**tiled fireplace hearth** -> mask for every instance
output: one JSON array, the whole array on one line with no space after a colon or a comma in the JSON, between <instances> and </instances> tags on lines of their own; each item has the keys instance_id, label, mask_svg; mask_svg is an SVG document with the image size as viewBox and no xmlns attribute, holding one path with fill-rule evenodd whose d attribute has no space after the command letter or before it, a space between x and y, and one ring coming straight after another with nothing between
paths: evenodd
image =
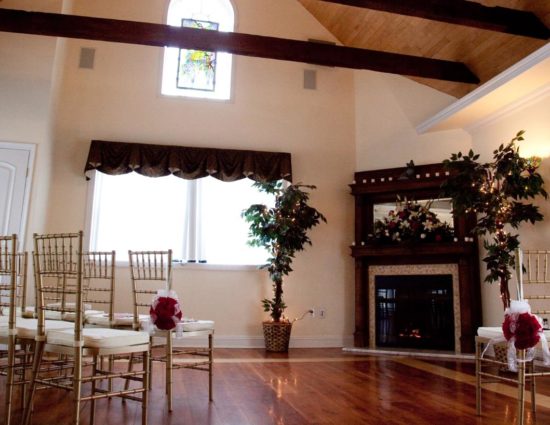
<instances>
[{"instance_id":1,"label":"tiled fireplace hearth","mask_svg":"<svg viewBox=\"0 0 550 425\"><path fill-rule=\"evenodd\" d=\"M355 181L350 185L355 201L355 233L351 253L355 261L355 321L354 346L360 348L407 348L411 349L453 351L457 353L473 353L475 333L481 322L481 311L478 242L470 233L476 217L470 215L452 217L455 240L448 242L411 242L396 244L384 244L373 240L375 213L395 201L398 196L402 199L433 200L439 196L442 184L448 174L440 164L427 165L360 172L355 173ZM450 283L438 283L432 277L451 275ZM376 291L377 277L394 276L398 279L382 279L381 291ZM426 314L426 308L434 310L431 316ZM417 276L410 279L399 279L399 275L405 277Z\"/></svg>"}]
</instances>

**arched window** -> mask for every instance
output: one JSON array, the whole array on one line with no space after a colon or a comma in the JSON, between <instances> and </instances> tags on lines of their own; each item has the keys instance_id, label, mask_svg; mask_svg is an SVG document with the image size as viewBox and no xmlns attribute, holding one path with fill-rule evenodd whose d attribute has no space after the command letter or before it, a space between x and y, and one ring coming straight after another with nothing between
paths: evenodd
<instances>
[{"instance_id":1,"label":"arched window","mask_svg":"<svg viewBox=\"0 0 550 425\"><path fill-rule=\"evenodd\" d=\"M161 92L165 95L183 96L214 99L229 99L231 92L232 55L224 52L212 52L173 48L165 48L163 65L162 86ZM234 11L230 0L171 0L168 8L167 19L167 25L199 28L207 30L234 31Z\"/></svg>"}]
</instances>

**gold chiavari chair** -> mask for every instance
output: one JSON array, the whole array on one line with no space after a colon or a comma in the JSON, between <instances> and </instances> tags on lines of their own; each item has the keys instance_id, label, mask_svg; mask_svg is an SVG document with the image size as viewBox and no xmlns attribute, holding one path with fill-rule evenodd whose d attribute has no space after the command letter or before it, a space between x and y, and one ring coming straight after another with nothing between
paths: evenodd
<instances>
[{"instance_id":1,"label":"gold chiavari chair","mask_svg":"<svg viewBox=\"0 0 550 425\"><path fill-rule=\"evenodd\" d=\"M173 370L187 368L208 372L209 401L212 401L213 347L214 322L203 320L198 321L192 320L184 320L177 328L169 331L155 329L152 338L152 347L164 346L164 354L157 356L152 356L152 360L162 362L165 366L165 388L168 400L168 409L172 412L172 392ZM149 311L154 296L160 290L173 290L172 283L172 251L133 251L129 250L129 261L134 300L134 329L140 329L143 325L140 321L140 311ZM207 347L196 348L187 346L189 337L207 337ZM207 358L189 362L176 362L178 356L206 357Z\"/></svg>"},{"instance_id":2,"label":"gold chiavari chair","mask_svg":"<svg viewBox=\"0 0 550 425\"><path fill-rule=\"evenodd\" d=\"M13 384L6 390L6 400L10 405L5 408L6 419L5 423L9 425L11 418L11 411L13 411L13 391L17 385L21 388L20 405L25 406L26 386L29 380L26 372L30 372L32 368L32 358L38 325L33 306L32 310L26 309L26 295L28 254L24 252L16 254L15 262L16 270L15 295L13 299L15 303L12 308L10 298L10 306L0 307L6 315L0 315L0 341L6 342L8 348L5 353L9 361L0 370L1 374L8 375L9 370L13 371L12 376L7 378L7 382ZM54 320L48 320L44 322L47 329L62 329L71 328L72 324ZM6 267L8 263L4 261L1 266L0 279L10 272ZM15 312L15 330L8 322L11 311ZM14 358L9 355L10 350L13 345L10 336L15 335ZM0 256L6 256L5 243L0 250ZM6 299L10 297L0 294L0 300Z\"/></svg>"},{"instance_id":3,"label":"gold chiavari chair","mask_svg":"<svg viewBox=\"0 0 550 425\"><path fill-rule=\"evenodd\" d=\"M115 312L115 295L116 291L115 266L115 262L116 254L114 250L109 252L88 252L84 254L84 279L86 289L84 299L85 305L91 306L92 310L86 312L85 322L87 325L125 329L133 329L133 324L134 318L133 313L125 313ZM140 320L146 320L149 315L139 315ZM105 311L96 311L101 305Z\"/></svg>"},{"instance_id":4,"label":"gold chiavari chair","mask_svg":"<svg viewBox=\"0 0 550 425\"><path fill-rule=\"evenodd\" d=\"M28 258L28 252L18 252L16 255L16 277L15 300L16 317L34 317L34 308L26 306L27 300L26 296L27 290L27 280ZM7 318L9 317L9 308L3 305L0 305L0 324L7 322Z\"/></svg>"},{"instance_id":5,"label":"gold chiavari chair","mask_svg":"<svg viewBox=\"0 0 550 425\"><path fill-rule=\"evenodd\" d=\"M73 233L42 235L34 234L34 239L36 288L38 292L38 326L32 376L25 411L23 424L29 425L31 419L32 401L38 385L66 390L72 393L73 406L71 423L75 425L79 423L81 402L90 401L90 423L94 424L96 400L115 396L139 401L141 405L143 425L147 424L147 411L149 368L149 335L145 332L104 328L84 328L83 300L84 296L84 269L82 249L82 232ZM53 297L61 291L62 303L73 302L75 316L71 329L46 331L45 316L47 311L59 311L64 307L54 306L45 302L49 294ZM135 371L120 371L104 370L98 361L101 356L120 355L138 353L144 358L143 369ZM110 385L104 387L102 383L117 378L139 382L137 387L120 390L112 390ZM66 360L65 364L56 363L55 368L42 368L44 352L60 355ZM58 368L64 368L71 373L52 374Z\"/></svg>"},{"instance_id":6,"label":"gold chiavari chair","mask_svg":"<svg viewBox=\"0 0 550 425\"><path fill-rule=\"evenodd\" d=\"M550 317L550 250L525 250L523 253L523 261L525 268L523 283L524 285L524 292L523 296L530 302L532 313L540 316L543 320L545 330L550 327L549 323Z\"/></svg>"},{"instance_id":7,"label":"gold chiavari chair","mask_svg":"<svg viewBox=\"0 0 550 425\"><path fill-rule=\"evenodd\" d=\"M483 327L478 329L478 335L476 339L476 402L477 415L481 415L481 395L483 383L506 382L517 385L518 395L518 425L523 425L525 421L525 410L526 386L529 385L531 404L531 414L534 420L536 413L536 378L550 377L550 367L540 364L541 342L536 346L537 352L534 359L526 361L526 350L516 350L517 364L517 373L512 375L508 369L508 363L506 358L499 358L498 354L493 357L484 355L487 345L495 341L504 339L502 327ZM516 266L518 290L518 300L528 300L532 313L546 320L543 331L545 340L550 341L550 331L547 324L550 313L550 250L517 250L516 255L517 262ZM495 353L497 354L498 344L494 344Z\"/></svg>"},{"instance_id":8,"label":"gold chiavari chair","mask_svg":"<svg viewBox=\"0 0 550 425\"><path fill-rule=\"evenodd\" d=\"M15 369L15 356L17 339L16 316L16 302L17 278L16 265L17 237L14 233L12 236L0 236L0 307L2 311L6 310L8 314L6 324L0 328L0 344L7 345L6 383L5 401L4 424L9 425L11 422L12 398L13 393Z\"/></svg>"},{"instance_id":9,"label":"gold chiavari chair","mask_svg":"<svg viewBox=\"0 0 550 425\"><path fill-rule=\"evenodd\" d=\"M115 251L107 252L87 252L83 254L83 279L85 290L83 294L83 299L84 305L89 305L92 310L85 312L85 323L98 326L107 327L113 327L115 324L114 307L115 287ZM103 307L100 312L97 307Z\"/></svg>"}]
</instances>

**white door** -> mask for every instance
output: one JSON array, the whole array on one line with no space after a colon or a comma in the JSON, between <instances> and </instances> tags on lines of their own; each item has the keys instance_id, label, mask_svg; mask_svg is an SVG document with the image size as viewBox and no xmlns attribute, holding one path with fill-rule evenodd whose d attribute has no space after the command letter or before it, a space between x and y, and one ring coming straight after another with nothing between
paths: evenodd
<instances>
[{"instance_id":1,"label":"white door","mask_svg":"<svg viewBox=\"0 0 550 425\"><path fill-rule=\"evenodd\" d=\"M0 144L0 234L7 235L14 233L18 234L21 248L23 242L27 203L30 186L27 181L30 177L30 162L32 158L33 150L29 145L24 144L19 145L14 143L6 144Z\"/></svg>"}]
</instances>

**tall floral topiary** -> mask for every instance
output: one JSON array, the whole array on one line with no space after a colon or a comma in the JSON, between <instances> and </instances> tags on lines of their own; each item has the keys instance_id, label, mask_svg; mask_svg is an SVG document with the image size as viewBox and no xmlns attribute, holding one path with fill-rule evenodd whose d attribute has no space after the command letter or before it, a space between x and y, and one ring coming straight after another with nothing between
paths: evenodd
<instances>
[{"instance_id":1,"label":"tall floral topiary","mask_svg":"<svg viewBox=\"0 0 550 425\"><path fill-rule=\"evenodd\" d=\"M307 234L309 230L316 226L322 221L326 222L325 217L314 208L308 205L309 197L309 190L316 189L313 185L291 184L285 185L282 180L277 182L258 182L253 185L261 191L275 195L275 204L272 209L262 204L253 204L241 214L249 224L249 242L250 246L264 247L269 253L270 257L262 268L266 268L273 283L273 298L261 300L265 311L269 313L274 322L281 321L286 305L283 299L283 278L292 271L291 265L296 252L303 250L306 244L311 245L311 241Z\"/></svg>"},{"instance_id":2,"label":"tall floral topiary","mask_svg":"<svg viewBox=\"0 0 550 425\"><path fill-rule=\"evenodd\" d=\"M524 131L520 131L507 145L502 144L493 153L493 161L488 163L478 163L479 156L472 151L465 155L459 152L442 163L452 174L442 186L445 195L452 198L454 214L475 213L478 221L473 231L480 235L488 235L483 244L488 254L483 260L486 264L488 273L485 280L491 283L499 280L501 297L505 309L510 306L510 295L508 284L511 277L511 269L515 268L515 251L520 245L518 234L512 232L523 222L535 223L544 219L537 206L528 201L540 196L547 198L547 194L543 186L544 182L537 170L540 165L540 158L535 157L527 158L521 157L516 142L523 140Z\"/></svg>"}]
</instances>

